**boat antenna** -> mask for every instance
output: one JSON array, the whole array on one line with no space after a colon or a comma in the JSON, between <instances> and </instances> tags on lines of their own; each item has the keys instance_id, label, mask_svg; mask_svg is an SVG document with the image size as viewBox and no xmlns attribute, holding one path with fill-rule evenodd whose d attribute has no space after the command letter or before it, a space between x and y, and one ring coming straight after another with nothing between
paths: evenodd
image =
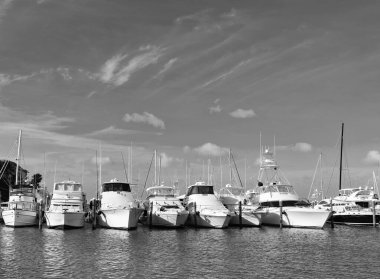
<instances>
[{"instance_id":1,"label":"boat antenna","mask_svg":"<svg viewBox=\"0 0 380 279\"><path fill-rule=\"evenodd\" d=\"M126 182L128 182L128 176L126 168L124 159L123 152L121 152L121 155L123 163L124 170L125 174Z\"/></svg>"},{"instance_id":2,"label":"boat antenna","mask_svg":"<svg viewBox=\"0 0 380 279\"><path fill-rule=\"evenodd\" d=\"M341 190L342 176L342 164L343 148L343 141L344 127L344 123L342 123L341 130L341 136L340 153L340 160L339 177L339 190Z\"/></svg>"}]
</instances>

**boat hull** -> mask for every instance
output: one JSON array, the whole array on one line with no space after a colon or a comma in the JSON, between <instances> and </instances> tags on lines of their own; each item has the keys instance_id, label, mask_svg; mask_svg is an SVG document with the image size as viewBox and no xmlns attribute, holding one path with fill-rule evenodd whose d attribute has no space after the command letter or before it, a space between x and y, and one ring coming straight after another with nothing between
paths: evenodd
<instances>
[{"instance_id":1,"label":"boat hull","mask_svg":"<svg viewBox=\"0 0 380 279\"><path fill-rule=\"evenodd\" d=\"M25 210L17 209L13 209L11 210L4 210L2 211L2 215L5 226L13 227L17 227L36 226L38 223L38 215L36 211Z\"/></svg>"},{"instance_id":2,"label":"boat hull","mask_svg":"<svg viewBox=\"0 0 380 279\"><path fill-rule=\"evenodd\" d=\"M140 219L144 225L149 225L157 227L170 227L175 228L184 226L187 220L189 215L188 212L180 212L175 211L171 212L155 212L150 216L149 212L146 213L148 214L144 216Z\"/></svg>"},{"instance_id":3,"label":"boat hull","mask_svg":"<svg viewBox=\"0 0 380 279\"><path fill-rule=\"evenodd\" d=\"M190 211L187 224L191 226L197 227L212 228L227 228L230 222L231 216L229 213L227 214L223 212L201 212L203 211L195 213L191 212Z\"/></svg>"},{"instance_id":4,"label":"boat hull","mask_svg":"<svg viewBox=\"0 0 380 279\"><path fill-rule=\"evenodd\" d=\"M84 227L85 219L85 212L49 212L49 211L45 213L46 223L48 228L61 229L69 229L80 228Z\"/></svg>"},{"instance_id":5,"label":"boat hull","mask_svg":"<svg viewBox=\"0 0 380 279\"><path fill-rule=\"evenodd\" d=\"M239 212L235 212L231 213L231 217L229 225L232 226L241 226L239 225L246 226L261 226L262 220L262 218L261 213L255 213L251 211L242 211L241 216L241 220L240 217Z\"/></svg>"},{"instance_id":6,"label":"boat hull","mask_svg":"<svg viewBox=\"0 0 380 279\"><path fill-rule=\"evenodd\" d=\"M137 228L137 224L140 217L144 209L141 208L131 208L127 209L109 209L98 211L97 218L99 226L106 228L121 229L128 230Z\"/></svg>"},{"instance_id":7,"label":"boat hull","mask_svg":"<svg viewBox=\"0 0 380 279\"><path fill-rule=\"evenodd\" d=\"M302 207L282 207L282 226L285 227L311 228L318 228L322 229L331 214L330 212L322 210L316 210L312 208ZM264 213L262 216L262 224L272 226L280 226L281 219L280 208L274 207L270 207L260 210Z\"/></svg>"},{"instance_id":8,"label":"boat hull","mask_svg":"<svg viewBox=\"0 0 380 279\"><path fill-rule=\"evenodd\" d=\"M334 224L342 225L359 226L372 226L373 224L373 213L371 212L351 212L347 213L343 212L345 213L334 213L327 222L331 222L331 217L332 219ZM375 224L379 224L380 222L380 215L376 213L375 218Z\"/></svg>"}]
</instances>

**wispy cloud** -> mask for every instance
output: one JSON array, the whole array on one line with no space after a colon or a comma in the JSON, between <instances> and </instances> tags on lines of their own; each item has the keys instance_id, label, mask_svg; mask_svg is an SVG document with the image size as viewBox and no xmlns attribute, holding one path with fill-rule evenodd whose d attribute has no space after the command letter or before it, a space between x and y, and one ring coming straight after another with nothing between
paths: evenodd
<instances>
[{"instance_id":1,"label":"wispy cloud","mask_svg":"<svg viewBox=\"0 0 380 279\"><path fill-rule=\"evenodd\" d=\"M221 106L219 104L220 99L219 98L217 99L213 102L214 104L213 106L209 107L209 113L212 114L212 113L221 112L222 110Z\"/></svg>"},{"instance_id":2,"label":"wispy cloud","mask_svg":"<svg viewBox=\"0 0 380 279\"><path fill-rule=\"evenodd\" d=\"M365 162L373 164L374 163L378 164L380 161L380 152L377 150L372 150L368 152L364 160Z\"/></svg>"},{"instance_id":3,"label":"wispy cloud","mask_svg":"<svg viewBox=\"0 0 380 279\"><path fill-rule=\"evenodd\" d=\"M178 59L179 58L172 58L174 59L170 59L164 66L163 69L158 72L153 78L153 79L157 79L158 78L168 71L174 64Z\"/></svg>"},{"instance_id":4,"label":"wispy cloud","mask_svg":"<svg viewBox=\"0 0 380 279\"><path fill-rule=\"evenodd\" d=\"M1 22L3 17L6 16L7 12L7 11L10 7L13 0L5 0L1 2L0 3L0 22Z\"/></svg>"},{"instance_id":5,"label":"wispy cloud","mask_svg":"<svg viewBox=\"0 0 380 279\"><path fill-rule=\"evenodd\" d=\"M221 147L215 144L209 142L202 145L193 149L188 146L185 146L183 149L184 152L187 153L191 151L193 151L200 155L205 156L219 156L228 153L228 149L226 148Z\"/></svg>"},{"instance_id":6,"label":"wispy cloud","mask_svg":"<svg viewBox=\"0 0 380 279\"><path fill-rule=\"evenodd\" d=\"M145 112L142 114L135 113L131 114L126 113L123 119L126 122L145 123L146 123L158 128L165 129L165 125L164 121L160 119L151 113Z\"/></svg>"},{"instance_id":7,"label":"wispy cloud","mask_svg":"<svg viewBox=\"0 0 380 279\"><path fill-rule=\"evenodd\" d=\"M152 64L156 64L158 60L163 54L164 49L154 46L145 46L139 48L138 52L143 52L138 54L131 59L127 60L129 54L118 54L113 57L107 61L105 63L101 68L100 72L98 75L100 81L107 84L111 84L115 86L120 86L128 82L132 74L136 73L138 71L143 69Z\"/></svg>"},{"instance_id":8,"label":"wispy cloud","mask_svg":"<svg viewBox=\"0 0 380 279\"><path fill-rule=\"evenodd\" d=\"M235 118L251 118L255 116L256 115L254 111L251 109L246 110L244 109L240 109L240 108L234 111L230 112L230 116L234 117Z\"/></svg>"}]
</instances>

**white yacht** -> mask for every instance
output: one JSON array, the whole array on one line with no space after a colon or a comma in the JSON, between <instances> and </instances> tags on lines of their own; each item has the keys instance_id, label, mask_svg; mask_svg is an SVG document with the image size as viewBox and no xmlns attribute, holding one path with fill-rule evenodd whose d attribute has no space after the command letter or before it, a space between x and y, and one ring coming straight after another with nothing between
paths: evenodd
<instances>
[{"instance_id":1,"label":"white yacht","mask_svg":"<svg viewBox=\"0 0 380 279\"><path fill-rule=\"evenodd\" d=\"M136 228L140 216L144 210L134 198L131 192L130 184L125 182L121 182L116 179L114 179L109 182L103 183L100 198L100 208L97 213L97 217L98 223L101 227L117 229L123 229L127 230Z\"/></svg>"},{"instance_id":2,"label":"white yacht","mask_svg":"<svg viewBox=\"0 0 380 279\"><path fill-rule=\"evenodd\" d=\"M211 185L207 185L203 182L197 182L196 184L189 186L184 200L184 204L189 212L188 224L192 226L198 227L219 228L224 228L228 226L231 218L231 214L228 209L224 206L214 193L214 187Z\"/></svg>"},{"instance_id":3,"label":"white yacht","mask_svg":"<svg viewBox=\"0 0 380 279\"><path fill-rule=\"evenodd\" d=\"M71 228L81 228L84 226L86 210L86 196L82 189L82 185L73 181L62 181L64 182L54 183L53 193L49 208L45 213L46 223L48 228L68 229Z\"/></svg>"},{"instance_id":4,"label":"white yacht","mask_svg":"<svg viewBox=\"0 0 380 279\"><path fill-rule=\"evenodd\" d=\"M7 226L13 227L34 226L38 225L38 203L36 202L35 191L32 185L25 185L19 184L12 187L11 186L9 200L10 201L2 203L2 215L4 223Z\"/></svg>"},{"instance_id":5,"label":"white yacht","mask_svg":"<svg viewBox=\"0 0 380 279\"><path fill-rule=\"evenodd\" d=\"M21 147L21 139L22 131L20 131L18 138L18 147L17 158L16 175L15 184L10 187L9 192L9 201L1 204L2 216L4 222L6 226L15 227L30 226L34 226L38 224L38 205L36 197L36 192L33 186L31 185L19 182L23 180L20 169L19 162Z\"/></svg>"},{"instance_id":6,"label":"white yacht","mask_svg":"<svg viewBox=\"0 0 380 279\"><path fill-rule=\"evenodd\" d=\"M231 219L229 225L236 226L236 225L249 226L260 226L262 217L261 218L262 213L257 211L259 205L248 204L243 188L239 187L234 187L230 185L232 184L228 184L219 191L219 199L227 209L228 208L231 214Z\"/></svg>"},{"instance_id":7,"label":"white yacht","mask_svg":"<svg viewBox=\"0 0 380 279\"><path fill-rule=\"evenodd\" d=\"M290 227L313 228L322 228L330 216L330 212L324 210L316 209L303 205L298 195L295 191L292 185L288 182L284 176L280 175L279 166L273 157L273 153L269 151L269 148L265 148L265 150L261 155L259 176L258 179L258 185L253 203L254 202L258 203L261 207L262 217L262 224L266 225ZM280 211L282 207L282 213Z\"/></svg>"},{"instance_id":8,"label":"white yacht","mask_svg":"<svg viewBox=\"0 0 380 279\"><path fill-rule=\"evenodd\" d=\"M160 185L151 187L146 190L147 194L146 202L145 200L144 205L144 213L140 218L142 223L146 225L162 227L180 227L184 226L189 214L180 201L175 195L175 188L171 186Z\"/></svg>"}]
</instances>

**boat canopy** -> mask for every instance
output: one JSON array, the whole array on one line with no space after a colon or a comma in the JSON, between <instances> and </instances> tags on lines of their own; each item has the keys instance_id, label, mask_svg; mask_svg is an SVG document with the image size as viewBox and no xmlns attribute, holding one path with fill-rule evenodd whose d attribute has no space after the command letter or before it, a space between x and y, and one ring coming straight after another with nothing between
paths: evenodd
<instances>
[{"instance_id":1,"label":"boat canopy","mask_svg":"<svg viewBox=\"0 0 380 279\"><path fill-rule=\"evenodd\" d=\"M117 182L107 182L102 185L102 192L122 192L120 191L127 192L131 192L130 184L129 183Z\"/></svg>"},{"instance_id":2,"label":"boat canopy","mask_svg":"<svg viewBox=\"0 0 380 279\"><path fill-rule=\"evenodd\" d=\"M59 183L55 183L54 190L61 191L68 191L73 192L71 191L80 192L82 191L82 185L78 183L72 182L61 182Z\"/></svg>"}]
</instances>

